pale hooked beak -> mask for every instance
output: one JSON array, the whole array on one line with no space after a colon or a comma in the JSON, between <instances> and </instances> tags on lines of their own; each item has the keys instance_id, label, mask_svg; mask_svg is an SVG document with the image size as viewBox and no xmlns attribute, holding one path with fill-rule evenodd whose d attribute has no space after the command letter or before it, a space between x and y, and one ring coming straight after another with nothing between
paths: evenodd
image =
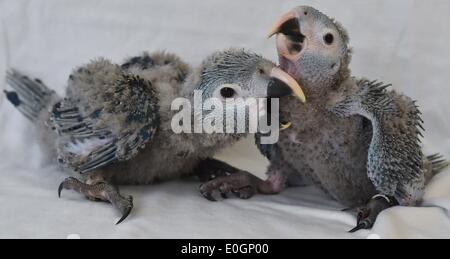
<instances>
[{"instance_id":1,"label":"pale hooked beak","mask_svg":"<svg viewBox=\"0 0 450 259\"><path fill-rule=\"evenodd\" d=\"M306 103L306 98L302 89L298 82L292 77L287 73L275 66L271 71L270 76L274 82L269 85L268 92L268 97L281 97L286 95L291 94L297 97L302 103Z\"/></svg>"},{"instance_id":2,"label":"pale hooked beak","mask_svg":"<svg viewBox=\"0 0 450 259\"><path fill-rule=\"evenodd\" d=\"M276 42L277 50L280 57L283 57L289 60L294 61L298 59L301 51L307 47L307 38L301 31L298 18L298 10L294 9L283 15L277 20L271 28L268 36L270 37L277 34Z\"/></svg>"},{"instance_id":3,"label":"pale hooked beak","mask_svg":"<svg viewBox=\"0 0 450 259\"><path fill-rule=\"evenodd\" d=\"M274 35L279 33L282 27L287 21L297 18L297 13L293 10L292 10L280 17L272 26L268 34L268 38L272 37Z\"/></svg>"}]
</instances>

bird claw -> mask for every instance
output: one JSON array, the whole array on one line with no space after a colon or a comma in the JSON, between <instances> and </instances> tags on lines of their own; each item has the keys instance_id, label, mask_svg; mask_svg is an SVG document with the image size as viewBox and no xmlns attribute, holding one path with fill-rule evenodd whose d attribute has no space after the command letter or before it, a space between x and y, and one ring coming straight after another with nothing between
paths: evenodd
<instances>
[{"instance_id":1,"label":"bird claw","mask_svg":"<svg viewBox=\"0 0 450 259\"><path fill-rule=\"evenodd\" d=\"M58 187L58 196L61 197L61 193L63 189L73 190L81 194L83 194L89 199L94 201L98 201L98 200L110 202L113 206L120 211L122 216L116 224L117 225L124 221L128 217L131 212L133 208L133 200L132 196L127 196L125 197L120 194L117 188L105 182L100 182L96 184L88 184L84 183L73 177L69 177L64 180Z\"/></svg>"},{"instance_id":2,"label":"bird claw","mask_svg":"<svg viewBox=\"0 0 450 259\"><path fill-rule=\"evenodd\" d=\"M64 182L63 182L59 185L58 190L58 198L61 198L61 193L64 188Z\"/></svg>"},{"instance_id":3,"label":"bird claw","mask_svg":"<svg viewBox=\"0 0 450 259\"><path fill-rule=\"evenodd\" d=\"M347 232L352 233L353 233L357 231L363 229L367 229L372 227L368 225L366 221L363 221L359 223L358 222L357 226Z\"/></svg>"},{"instance_id":4,"label":"bird claw","mask_svg":"<svg viewBox=\"0 0 450 259\"><path fill-rule=\"evenodd\" d=\"M213 202L217 201L212 195L212 193L207 191L203 189L204 184L203 184L199 186L199 191L202 196L208 200Z\"/></svg>"},{"instance_id":5,"label":"bird claw","mask_svg":"<svg viewBox=\"0 0 450 259\"><path fill-rule=\"evenodd\" d=\"M115 224L118 225L124 221L128 216L131 212L132 208L129 208L123 215L120 220Z\"/></svg>"},{"instance_id":6,"label":"bird claw","mask_svg":"<svg viewBox=\"0 0 450 259\"><path fill-rule=\"evenodd\" d=\"M359 211L357 215L357 226L347 232L352 233L353 233L359 230L364 229L368 229L372 228L372 227L379 212L378 213L374 213L369 209L365 207L355 208Z\"/></svg>"},{"instance_id":7,"label":"bird claw","mask_svg":"<svg viewBox=\"0 0 450 259\"><path fill-rule=\"evenodd\" d=\"M68 177L70 178L66 178L63 182L62 181L58 188L58 197L61 198L61 194L63 189L71 189L73 185L76 185L79 180L75 178L71 177Z\"/></svg>"},{"instance_id":8,"label":"bird claw","mask_svg":"<svg viewBox=\"0 0 450 259\"><path fill-rule=\"evenodd\" d=\"M131 202L130 203L124 210L122 214L122 216L116 224L117 225L121 223L128 217L131 212L133 208L133 203L132 199L127 201Z\"/></svg>"},{"instance_id":9,"label":"bird claw","mask_svg":"<svg viewBox=\"0 0 450 259\"><path fill-rule=\"evenodd\" d=\"M353 208L346 209L342 211L346 211L357 210L357 226L347 232L353 233L359 230L364 229L368 229L372 228L374 224L379 213L388 208L397 204L389 200L391 199L383 198L383 196L378 195L373 198L364 206Z\"/></svg>"},{"instance_id":10,"label":"bird claw","mask_svg":"<svg viewBox=\"0 0 450 259\"><path fill-rule=\"evenodd\" d=\"M221 197L225 199L228 198L228 194L232 193L237 197L243 199L247 199L253 196L256 192L256 188L249 175L249 173L243 171L227 176L222 176L200 185L199 190L201 195L207 199L211 201L217 201L213 196L213 192L217 191L220 193Z\"/></svg>"}]
</instances>

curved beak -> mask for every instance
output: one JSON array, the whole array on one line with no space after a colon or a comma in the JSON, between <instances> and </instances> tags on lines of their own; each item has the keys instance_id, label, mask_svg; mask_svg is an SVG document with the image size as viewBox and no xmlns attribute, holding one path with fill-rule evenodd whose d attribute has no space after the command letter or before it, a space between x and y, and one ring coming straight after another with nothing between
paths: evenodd
<instances>
[{"instance_id":1,"label":"curved beak","mask_svg":"<svg viewBox=\"0 0 450 259\"><path fill-rule=\"evenodd\" d=\"M291 94L297 97L302 103L306 103L306 98L303 91L301 87L296 80L287 73L277 67L276 67L271 70L270 76L272 80L268 88L268 97L275 97L273 98L282 97Z\"/></svg>"},{"instance_id":2,"label":"curved beak","mask_svg":"<svg viewBox=\"0 0 450 259\"><path fill-rule=\"evenodd\" d=\"M270 37L276 34L276 44L279 57L283 57L289 60L293 61L297 60L301 51L306 47L307 37L301 31L299 20L299 16L298 9L294 9L283 15L274 23L269 32L268 36Z\"/></svg>"},{"instance_id":3,"label":"curved beak","mask_svg":"<svg viewBox=\"0 0 450 259\"><path fill-rule=\"evenodd\" d=\"M278 34L281 30L284 24L289 21L294 19L297 18L297 13L293 10L290 11L279 18L272 26L268 34L268 38L272 37L273 35Z\"/></svg>"}]
</instances>

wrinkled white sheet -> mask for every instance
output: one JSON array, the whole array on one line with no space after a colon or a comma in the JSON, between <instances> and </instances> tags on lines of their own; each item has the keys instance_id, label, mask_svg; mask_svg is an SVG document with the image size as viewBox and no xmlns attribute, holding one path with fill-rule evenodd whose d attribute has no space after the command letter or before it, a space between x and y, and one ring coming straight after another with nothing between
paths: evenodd
<instances>
[{"instance_id":1,"label":"wrinkled white sheet","mask_svg":"<svg viewBox=\"0 0 450 259\"><path fill-rule=\"evenodd\" d=\"M72 68L95 57L104 56L118 62L128 55L133 55L145 50L165 49L176 53L192 64L197 64L212 51L232 46L249 48L275 60L276 54L273 40L265 39L267 29L278 16L296 5L310 4L341 21L350 32L354 54L352 68L355 75L379 79L393 83L395 88L419 100L426 126L424 145L426 153L440 152L450 159L450 118L449 113L450 43L450 2L445 0L423 1L357 1L278 1L274 0L242 1L214 0L166 1L124 0L82 1L78 0L56 1L1 0L0 6L0 90L5 87L3 80L5 70L10 66L41 79L62 94L66 79ZM65 175L53 166L44 162L33 138L33 127L0 95L0 238L64 238L68 237L95 238L303 238L311 237L332 238L353 238L380 237L385 238L450 237L450 169L435 177L426 190L424 207L414 208L397 207L381 213L373 230L349 234L345 232L355 224L355 216L339 211L342 207L313 187L289 189L277 196L259 196L247 201L235 199L212 203L197 195L197 183L192 180L180 180L151 186L121 187L122 192L135 196L135 209L128 219L118 227L114 225L118 215L108 204L89 202L75 193L65 192L62 199L57 199L56 188ZM267 162L257 156L251 139L220 156L262 176Z\"/></svg>"}]
</instances>

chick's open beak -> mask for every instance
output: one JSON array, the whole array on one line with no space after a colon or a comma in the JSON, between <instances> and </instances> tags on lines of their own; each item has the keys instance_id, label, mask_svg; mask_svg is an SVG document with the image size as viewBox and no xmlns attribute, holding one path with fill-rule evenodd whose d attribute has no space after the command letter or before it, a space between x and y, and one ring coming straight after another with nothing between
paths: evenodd
<instances>
[{"instance_id":1,"label":"chick's open beak","mask_svg":"<svg viewBox=\"0 0 450 259\"><path fill-rule=\"evenodd\" d=\"M300 27L299 20L298 10L294 9L283 15L274 23L269 32L268 37L270 37L277 34L276 43L278 55L292 61L296 61L299 57L301 51L307 47L308 41L306 35L303 34Z\"/></svg>"},{"instance_id":2,"label":"chick's open beak","mask_svg":"<svg viewBox=\"0 0 450 259\"><path fill-rule=\"evenodd\" d=\"M287 23L289 21L293 20L297 18L297 14L296 12L292 10L280 17L272 26L268 34L268 38L272 37L274 35L279 33L282 29L283 25Z\"/></svg>"},{"instance_id":3,"label":"chick's open beak","mask_svg":"<svg viewBox=\"0 0 450 259\"><path fill-rule=\"evenodd\" d=\"M282 97L291 94L297 97L302 103L306 103L306 98L303 91L301 87L295 79L290 76L290 75L279 68L276 67L271 70L270 76L272 80L268 88L268 97L274 97L272 98Z\"/></svg>"}]
</instances>

